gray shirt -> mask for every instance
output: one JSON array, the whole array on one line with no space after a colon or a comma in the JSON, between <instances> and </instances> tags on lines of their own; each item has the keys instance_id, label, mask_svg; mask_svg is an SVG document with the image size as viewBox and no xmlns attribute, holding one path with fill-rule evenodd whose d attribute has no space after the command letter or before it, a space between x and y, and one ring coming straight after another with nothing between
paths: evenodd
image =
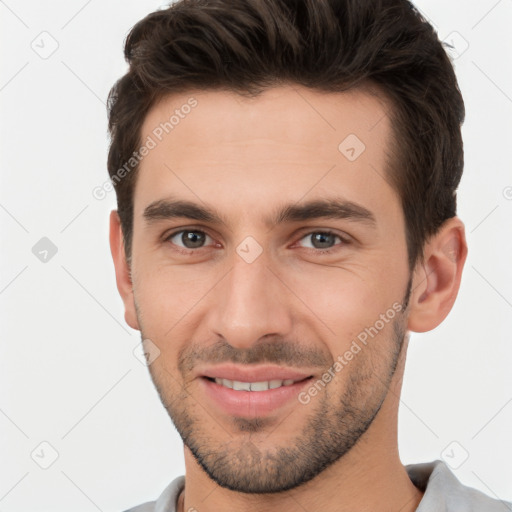
<instances>
[{"instance_id":1,"label":"gray shirt","mask_svg":"<svg viewBox=\"0 0 512 512\"><path fill-rule=\"evenodd\" d=\"M474 489L462 485L448 468L444 462L438 460L430 463L412 464L405 467L411 480L424 494L416 512L512 512L512 503L493 499ZM178 497L185 485L185 476L179 476L171 482L156 501L148 502L130 509L125 512L176 512L176 505Z\"/></svg>"}]
</instances>

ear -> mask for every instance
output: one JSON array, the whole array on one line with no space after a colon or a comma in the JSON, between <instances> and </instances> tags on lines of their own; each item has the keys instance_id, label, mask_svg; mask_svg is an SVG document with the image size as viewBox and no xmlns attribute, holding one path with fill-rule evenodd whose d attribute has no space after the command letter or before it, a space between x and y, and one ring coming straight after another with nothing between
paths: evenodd
<instances>
[{"instance_id":1,"label":"ear","mask_svg":"<svg viewBox=\"0 0 512 512\"><path fill-rule=\"evenodd\" d=\"M467 255L467 246L464 225L458 217L453 217L445 222L438 231L425 245L423 252L424 258L422 263L417 264L414 273L410 303L410 312L408 320L408 329L415 332L424 332L432 330L444 320L452 308L459 290L462 272Z\"/></svg>"},{"instance_id":2,"label":"ear","mask_svg":"<svg viewBox=\"0 0 512 512\"><path fill-rule=\"evenodd\" d=\"M110 216L110 244L111 252L115 268L117 288L124 303L125 311L125 320L130 327L137 330L140 330L137 319L130 268L126 260L124 245L124 239L119 216L116 210L112 210Z\"/></svg>"}]
</instances>

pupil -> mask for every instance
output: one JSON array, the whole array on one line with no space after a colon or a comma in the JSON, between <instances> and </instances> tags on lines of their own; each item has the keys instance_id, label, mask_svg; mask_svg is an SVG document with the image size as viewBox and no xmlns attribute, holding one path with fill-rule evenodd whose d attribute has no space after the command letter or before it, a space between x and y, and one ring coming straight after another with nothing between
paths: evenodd
<instances>
[{"instance_id":1,"label":"pupil","mask_svg":"<svg viewBox=\"0 0 512 512\"><path fill-rule=\"evenodd\" d=\"M312 235L313 237L313 245L317 248L327 248L331 247L333 242L334 242L334 236L336 235L325 233L316 233Z\"/></svg>"},{"instance_id":2,"label":"pupil","mask_svg":"<svg viewBox=\"0 0 512 512\"><path fill-rule=\"evenodd\" d=\"M182 236L182 241L187 248L196 248L201 246L204 242L204 237L205 237L204 233L201 233L193 231L185 231Z\"/></svg>"}]
</instances>

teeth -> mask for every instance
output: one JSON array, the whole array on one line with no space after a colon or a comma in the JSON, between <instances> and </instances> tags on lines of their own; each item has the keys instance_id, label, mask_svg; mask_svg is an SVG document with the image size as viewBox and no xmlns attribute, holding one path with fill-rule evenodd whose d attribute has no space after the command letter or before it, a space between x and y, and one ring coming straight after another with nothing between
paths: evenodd
<instances>
[{"instance_id":1,"label":"teeth","mask_svg":"<svg viewBox=\"0 0 512 512\"><path fill-rule=\"evenodd\" d=\"M233 380L215 378L215 382L220 385L236 390L253 391L264 391L270 389L275 389L282 386L288 386L294 383L295 381L291 379L281 380L276 380L257 382L244 382Z\"/></svg>"},{"instance_id":2,"label":"teeth","mask_svg":"<svg viewBox=\"0 0 512 512\"><path fill-rule=\"evenodd\" d=\"M237 390L251 391L251 383L242 382L233 380L232 383L232 389ZM224 379L223 382L224 384Z\"/></svg>"},{"instance_id":3,"label":"teeth","mask_svg":"<svg viewBox=\"0 0 512 512\"><path fill-rule=\"evenodd\" d=\"M269 386L269 382L256 382L250 384L250 390L253 391L261 391L268 390Z\"/></svg>"}]
</instances>

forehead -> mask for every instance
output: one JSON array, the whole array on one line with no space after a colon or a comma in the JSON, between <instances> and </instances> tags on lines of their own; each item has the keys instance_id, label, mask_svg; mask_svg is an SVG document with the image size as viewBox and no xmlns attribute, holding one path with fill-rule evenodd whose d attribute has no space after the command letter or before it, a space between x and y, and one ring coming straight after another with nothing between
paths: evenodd
<instances>
[{"instance_id":1,"label":"forehead","mask_svg":"<svg viewBox=\"0 0 512 512\"><path fill-rule=\"evenodd\" d=\"M386 113L388 108L382 97L366 90L352 90L340 93L325 93L294 85L267 89L257 97L249 98L224 90L198 91L169 95L160 100L148 113L141 129L141 144L149 143L153 147L140 162L135 194L135 216L140 215L147 204L168 195L209 203L223 203L227 209L264 212L264 205L281 201L297 202L303 198L316 199L332 192L361 203L392 201L398 204L398 198L386 179L389 140L391 133L390 120Z\"/></svg>"}]
</instances>

